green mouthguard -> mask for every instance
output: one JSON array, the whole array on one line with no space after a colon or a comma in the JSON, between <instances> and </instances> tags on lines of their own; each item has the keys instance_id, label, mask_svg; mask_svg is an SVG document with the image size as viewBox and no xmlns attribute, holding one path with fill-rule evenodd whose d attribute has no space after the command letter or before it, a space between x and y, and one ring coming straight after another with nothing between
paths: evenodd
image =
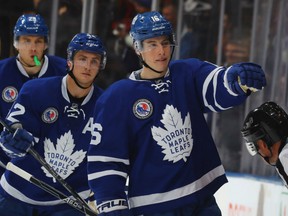
<instances>
[{"instance_id":1,"label":"green mouthguard","mask_svg":"<svg viewBox=\"0 0 288 216\"><path fill-rule=\"evenodd\" d=\"M41 66L41 62L39 61L37 56L35 54L34 58L34 61L36 65L37 66Z\"/></svg>"}]
</instances>

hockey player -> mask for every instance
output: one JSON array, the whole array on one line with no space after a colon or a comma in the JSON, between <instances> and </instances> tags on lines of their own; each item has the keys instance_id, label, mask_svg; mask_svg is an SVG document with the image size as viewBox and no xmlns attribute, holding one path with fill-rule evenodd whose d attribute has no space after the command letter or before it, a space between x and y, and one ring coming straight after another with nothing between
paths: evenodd
<instances>
[{"instance_id":1,"label":"hockey player","mask_svg":"<svg viewBox=\"0 0 288 216\"><path fill-rule=\"evenodd\" d=\"M288 116L284 110L280 106L274 102L266 102L257 108L249 112L244 121L242 130L241 131L243 137L245 141L246 146L249 152L253 156L258 154L269 164L275 167L279 175L283 181L286 187L288 187L288 156L287 158L288 152L287 138L288 136Z\"/></svg>"},{"instance_id":2,"label":"hockey player","mask_svg":"<svg viewBox=\"0 0 288 216\"><path fill-rule=\"evenodd\" d=\"M18 55L0 61L0 89L2 97L0 99L0 117L5 118L12 104L16 99L20 89L25 82L31 79L59 75L65 76L66 72L66 60L59 57L44 55L48 47L48 28L43 19L40 15L30 14L24 14L18 19L14 28L14 48L18 51Z\"/></svg>"},{"instance_id":3,"label":"hockey player","mask_svg":"<svg viewBox=\"0 0 288 216\"><path fill-rule=\"evenodd\" d=\"M19 17L14 28L14 48L18 51L18 55L0 61L0 90L1 94L0 101L0 118L5 118L10 108L17 97L21 87L27 81L36 78L48 77L58 75L64 76L66 73L66 60L59 57L46 55L45 54L48 47L48 28L43 19L40 15L30 14L25 14ZM0 156L2 160L7 162L8 159L4 152L0 150ZM0 167L0 175L5 171ZM2 131L2 127L0 124L0 132Z\"/></svg>"},{"instance_id":4,"label":"hockey player","mask_svg":"<svg viewBox=\"0 0 288 216\"><path fill-rule=\"evenodd\" d=\"M78 33L70 42L67 49L67 55L68 75L28 81L22 88L6 119L8 123L15 127L15 122L21 123L23 130L17 127L14 135L5 130L1 133L0 144L6 153L12 157L11 162L34 176L66 194L69 195L63 186L56 181L30 154L25 155L33 142L33 147L60 176L85 200L90 193L87 176L87 152L93 129L93 109L96 101L103 91L93 83L100 70L104 69L106 62L106 52L100 38L92 34ZM2 177L0 183L0 208L1 216L22 215L28 216L37 215L61 216L82 215L82 213L38 188L7 170Z\"/></svg>"},{"instance_id":5,"label":"hockey player","mask_svg":"<svg viewBox=\"0 0 288 216\"><path fill-rule=\"evenodd\" d=\"M142 69L132 72L129 78L112 84L97 101L94 112L95 130L92 137L88 153L88 177L90 186L95 195L99 215L124 216L132 215L183 216L212 216L222 215L213 195L227 180L225 173L204 116L205 112L216 112L225 110L244 102L253 89L253 91L261 90L266 84L265 75L260 66L252 63L242 63L226 68L196 59L179 60L170 62L176 42L170 23L157 12L153 11L136 15L132 22L130 33L133 39L135 49L143 65ZM129 176L127 196L125 190L126 181Z\"/></svg>"}]
</instances>

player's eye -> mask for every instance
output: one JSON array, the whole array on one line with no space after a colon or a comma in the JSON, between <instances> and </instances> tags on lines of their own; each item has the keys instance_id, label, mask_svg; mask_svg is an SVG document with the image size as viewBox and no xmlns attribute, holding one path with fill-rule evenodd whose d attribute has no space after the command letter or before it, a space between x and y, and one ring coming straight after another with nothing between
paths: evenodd
<instances>
[{"instance_id":1,"label":"player's eye","mask_svg":"<svg viewBox=\"0 0 288 216\"><path fill-rule=\"evenodd\" d=\"M160 44L165 48L169 46L170 46L170 41L166 40L168 41L164 41Z\"/></svg>"}]
</instances>

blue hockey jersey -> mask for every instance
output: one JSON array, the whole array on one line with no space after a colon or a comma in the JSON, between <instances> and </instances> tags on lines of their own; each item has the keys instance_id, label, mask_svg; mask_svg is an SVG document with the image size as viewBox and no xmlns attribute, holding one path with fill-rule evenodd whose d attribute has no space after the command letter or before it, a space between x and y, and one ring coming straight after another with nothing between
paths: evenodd
<instances>
[{"instance_id":1,"label":"blue hockey jersey","mask_svg":"<svg viewBox=\"0 0 288 216\"><path fill-rule=\"evenodd\" d=\"M88 179L91 188L94 192L99 212L114 212L116 216L118 211L125 209L128 202L131 215L135 216L147 213L156 213L167 211L198 202L213 195L227 181L224 170L203 113L222 111L242 103L247 96L237 96L228 89L225 74L227 69L195 59L187 59L171 62L165 77L160 80L135 80L135 72L131 74L130 78L113 83L98 100L94 112L95 127L97 132L92 137L88 153ZM126 201L125 186L127 178L129 176L127 196Z\"/></svg>"},{"instance_id":2,"label":"blue hockey jersey","mask_svg":"<svg viewBox=\"0 0 288 216\"><path fill-rule=\"evenodd\" d=\"M23 84L29 80L31 80L21 64L15 57L11 57L0 61L0 90L1 94L0 101L0 118L5 118L14 101L15 101ZM66 60L62 58L55 56L51 56L47 55L49 56L44 56L45 58L43 65L39 73L38 78L56 76L63 76L67 74L66 69ZM0 156L2 162L6 163L10 160L2 150L0 150ZM5 171L0 167L0 172L1 174ZM2 131L2 127L0 127L0 131Z\"/></svg>"},{"instance_id":3,"label":"blue hockey jersey","mask_svg":"<svg viewBox=\"0 0 288 216\"><path fill-rule=\"evenodd\" d=\"M22 126L34 136L35 140L34 148L59 175L81 196L85 199L88 197L90 191L87 178L87 151L91 138L93 119L93 110L96 101L102 92L100 88L93 86L89 93L81 104L70 102L66 84L67 76L63 77L52 77L29 81L24 84L6 119L11 122L21 122ZM1 179L1 193L15 198L29 204L45 206L49 206L64 203L46 192L21 178L9 171L5 172ZM25 157L11 159L11 162L34 176L66 194L70 195L40 164L29 153Z\"/></svg>"},{"instance_id":4,"label":"blue hockey jersey","mask_svg":"<svg viewBox=\"0 0 288 216\"><path fill-rule=\"evenodd\" d=\"M16 57L12 57L0 61L0 90L1 94L0 103L0 117L5 118L9 110L16 98L23 84L30 79L28 75L20 63L16 59ZM57 76L63 76L67 74L66 69L66 60L62 58L54 56L45 56L44 64L41 69L38 77L40 78L44 77Z\"/></svg>"}]
</instances>

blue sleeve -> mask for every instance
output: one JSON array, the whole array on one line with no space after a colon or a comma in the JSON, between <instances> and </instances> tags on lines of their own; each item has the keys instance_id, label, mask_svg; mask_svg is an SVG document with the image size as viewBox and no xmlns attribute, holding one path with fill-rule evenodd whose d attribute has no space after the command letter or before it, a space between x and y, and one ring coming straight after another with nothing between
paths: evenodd
<instances>
[{"instance_id":1,"label":"blue sleeve","mask_svg":"<svg viewBox=\"0 0 288 216\"><path fill-rule=\"evenodd\" d=\"M40 98L44 96L43 95L37 94L37 87L32 84L35 83L35 79L30 81L26 82L21 89L18 96L16 100L13 104L6 118L9 122L13 123L14 122L19 122L21 123L23 128L27 130L28 132L32 133L34 137L39 137L40 129L40 127L38 127L39 123L39 119L42 119L40 118L35 116L40 115L42 115L35 111L34 107L40 106L40 102L37 102L39 97ZM36 94L31 94L31 92L33 92Z\"/></svg>"},{"instance_id":2,"label":"blue sleeve","mask_svg":"<svg viewBox=\"0 0 288 216\"><path fill-rule=\"evenodd\" d=\"M109 94L103 94L98 100L94 112L94 131L95 136L92 137L88 153L88 178L89 184L94 194L97 204L98 211L103 213L112 212L111 216L130 215L125 211L128 211L127 197L126 196L125 189L129 168L129 154L128 149L129 142L127 134L126 116L128 112L118 112L122 109L117 109L113 110L113 107L118 106L123 106L121 98L113 97L114 96L109 97ZM101 140L99 145L99 138L97 141L97 134L106 138ZM119 139L115 143L115 137L122 137ZM113 134L108 134L112 131L116 132ZM126 214L122 214L123 210Z\"/></svg>"},{"instance_id":3,"label":"blue sleeve","mask_svg":"<svg viewBox=\"0 0 288 216\"><path fill-rule=\"evenodd\" d=\"M174 61L170 66L171 73L182 73L185 78L186 86L192 87L184 94L191 95L196 94L203 108L203 112L217 112L226 110L238 105L244 102L248 95L236 95L229 89L227 80L225 79L227 71L227 67L220 67L214 64L196 59L187 59L183 60ZM178 86L182 83L177 83Z\"/></svg>"}]
</instances>

